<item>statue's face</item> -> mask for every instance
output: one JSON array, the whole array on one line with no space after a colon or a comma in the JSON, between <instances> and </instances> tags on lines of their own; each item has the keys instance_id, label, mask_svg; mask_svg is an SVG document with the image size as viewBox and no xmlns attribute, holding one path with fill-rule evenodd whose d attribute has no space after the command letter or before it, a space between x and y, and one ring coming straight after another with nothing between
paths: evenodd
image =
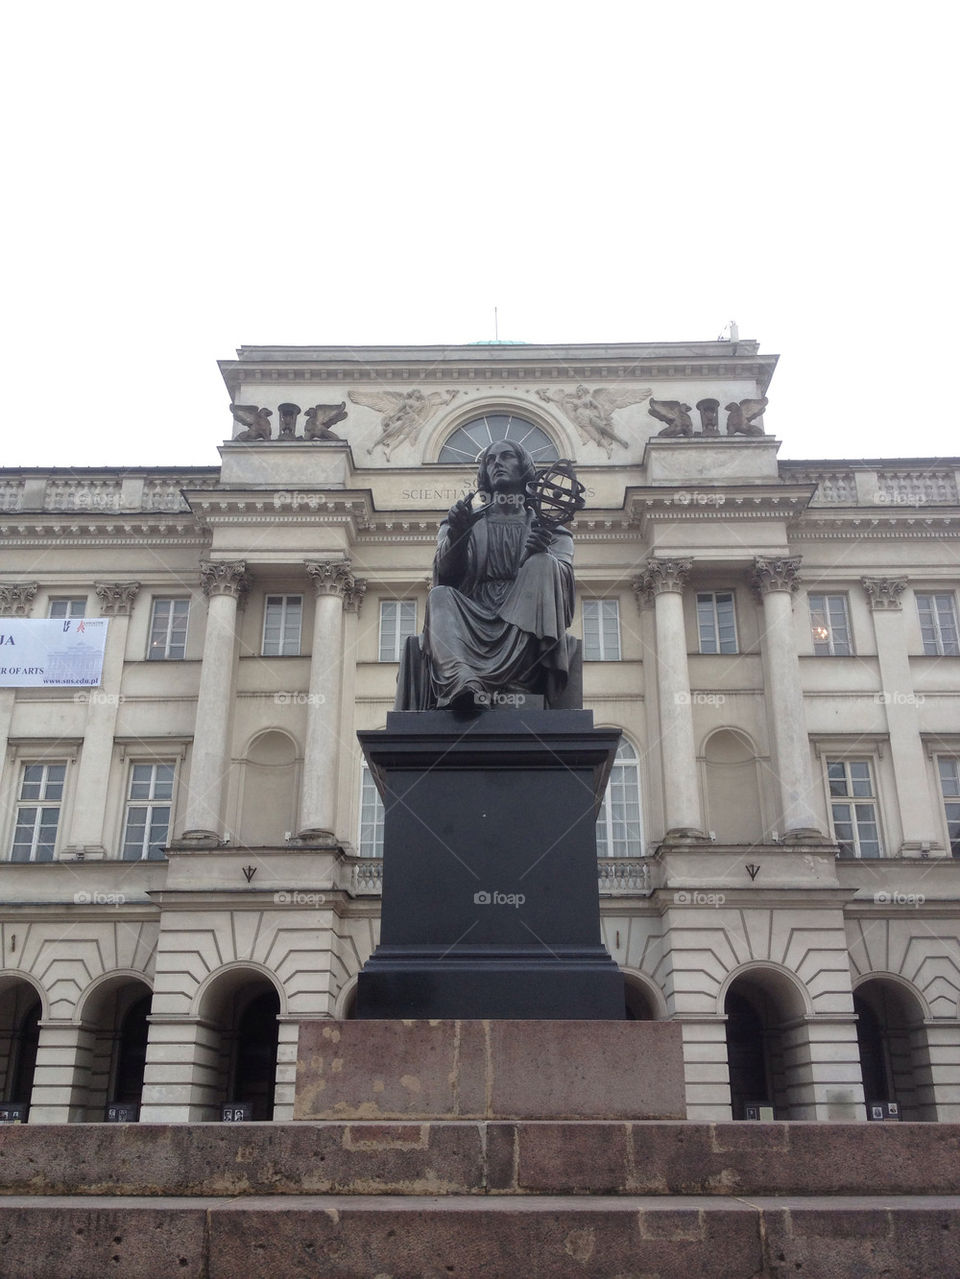
<instances>
[{"instance_id":1,"label":"statue's face","mask_svg":"<svg viewBox=\"0 0 960 1279\"><path fill-rule=\"evenodd\" d=\"M519 491L523 489L524 465L515 447L506 440L490 445L486 453L485 468L491 489L495 491Z\"/></svg>"}]
</instances>

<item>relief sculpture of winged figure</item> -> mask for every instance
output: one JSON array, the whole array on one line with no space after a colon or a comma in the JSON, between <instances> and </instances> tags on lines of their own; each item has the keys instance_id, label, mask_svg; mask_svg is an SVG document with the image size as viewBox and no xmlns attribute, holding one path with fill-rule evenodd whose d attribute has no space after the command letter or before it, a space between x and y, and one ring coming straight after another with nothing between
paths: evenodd
<instances>
[{"instance_id":1,"label":"relief sculpture of winged figure","mask_svg":"<svg viewBox=\"0 0 960 1279\"><path fill-rule=\"evenodd\" d=\"M593 442L603 448L609 458L615 444L626 448L628 443L613 431L612 415L616 410L641 403L651 395L651 389L597 387L591 390L581 384L574 389L552 390L541 389L536 392L541 400L558 404L578 430L584 442Z\"/></svg>"},{"instance_id":2,"label":"relief sculpture of winged figure","mask_svg":"<svg viewBox=\"0 0 960 1279\"><path fill-rule=\"evenodd\" d=\"M374 409L383 414L380 437L366 451L369 456L377 446L382 447L388 462L391 450L403 442L414 440L419 431L439 407L450 403L460 393L457 389L444 392L435 391L425 394L418 387L406 392L385 391L371 392L348 392L351 402Z\"/></svg>"}]
</instances>

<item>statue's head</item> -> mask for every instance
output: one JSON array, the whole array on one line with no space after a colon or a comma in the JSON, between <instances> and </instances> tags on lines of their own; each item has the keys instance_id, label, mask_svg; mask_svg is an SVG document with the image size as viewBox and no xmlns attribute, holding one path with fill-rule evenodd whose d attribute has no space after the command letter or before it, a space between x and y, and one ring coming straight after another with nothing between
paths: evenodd
<instances>
[{"instance_id":1,"label":"statue's head","mask_svg":"<svg viewBox=\"0 0 960 1279\"><path fill-rule=\"evenodd\" d=\"M477 490L488 492L493 492L505 487L525 491L527 484L536 478L537 468L531 456L523 446L513 441L495 441L487 446L478 456Z\"/></svg>"}]
</instances>

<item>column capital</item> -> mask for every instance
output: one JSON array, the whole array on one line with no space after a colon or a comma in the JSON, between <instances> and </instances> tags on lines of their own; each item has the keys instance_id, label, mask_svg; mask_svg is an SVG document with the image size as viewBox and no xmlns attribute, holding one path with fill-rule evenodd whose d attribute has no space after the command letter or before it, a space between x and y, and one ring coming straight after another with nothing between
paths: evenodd
<instances>
[{"instance_id":1,"label":"column capital","mask_svg":"<svg viewBox=\"0 0 960 1279\"><path fill-rule=\"evenodd\" d=\"M318 597L326 595L337 595L346 598L348 594L352 595L356 588L356 582L348 559L317 561L306 562L305 567L313 582L315 592Z\"/></svg>"},{"instance_id":2,"label":"column capital","mask_svg":"<svg viewBox=\"0 0 960 1279\"><path fill-rule=\"evenodd\" d=\"M647 560L641 579L643 592L648 596L655 596L666 593L682 593L686 581L693 567L693 558L668 558L652 557Z\"/></svg>"},{"instance_id":3,"label":"column capital","mask_svg":"<svg viewBox=\"0 0 960 1279\"><path fill-rule=\"evenodd\" d=\"M777 591L796 593L800 586L799 569L802 557L777 557L755 556L751 584L759 600L766 595Z\"/></svg>"},{"instance_id":4,"label":"column capital","mask_svg":"<svg viewBox=\"0 0 960 1279\"><path fill-rule=\"evenodd\" d=\"M353 584L344 591L344 611L359 614L367 588L367 579L361 578L353 578Z\"/></svg>"},{"instance_id":5,"label":"column capital","mask_svg":"<svg viewBox=\"0 0 960 1279\"><path fill-rule=\"evenodd\" d=\"M129 582L95 582L94 586L98 599L101 616L126 616L130 614L133 603L141 587L141 583L136 581Z\"/></svg>"},{"instance_id":6,"label":"column capital","mask_svg":"<svg viewBox=\"0 0 960 1279\"><path fill-rule=\"evenodd\" d=\"M249 589L250 579L246 571L246 561L202 561L200 566L201 572L201 584L204 595L210 597L224 595L240 600Z\"/></svg>"},{"instance_id":7,"label":"column capital","mask_svg":"<svg viewBox=\"0 0 960 1279\"><path fill-rule=\"evenodd\" d=\"M25 618L29 616L39 586L38 582L7 583L0 583L0 616L9 617Z\"/></svg>"},{"instance_id":8,"label":"column capital","mask_svg":"<svg viewBox=\"0 0 960 1279\"><path fill-rule=\"evenodd\" d=\"M871 611L902 611L902 595L909 579L905 576L896 578L888 577L861 577L861 582L867 595Z\"/></svg>"},{"instance_id":9,"label":"column capital","mask_svg":"<svg viewBox=\"0 0 960 1279\"><path fill-rule=\"evenodd\" d=\"M632 582L632 586L638 608L642 609L650 607L654 601L654 596L652 590L647 587L645 573L640 573L633 577Z\"/></svg>"}]
</instances>

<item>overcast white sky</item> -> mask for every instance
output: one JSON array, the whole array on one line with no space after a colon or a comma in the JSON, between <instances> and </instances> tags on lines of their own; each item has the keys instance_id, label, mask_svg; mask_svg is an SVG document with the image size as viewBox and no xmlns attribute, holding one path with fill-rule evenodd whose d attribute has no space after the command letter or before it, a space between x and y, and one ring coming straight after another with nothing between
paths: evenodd
<instances>
[{"instance_id":1,"label":"overcast white sky","mask_svg":"<svg viewBox=\"0 0 960 1279\"><path fill-rule=\"evenodd\" d=\"M955 368L958 340L956 5L842 0L783 3L447 3L261 4L196 0L150 5L55 0L7 7L3 23L2 84L6 179L2 323L7 407L0 465L216 464L216 444L231 432L227 395L215 363L243 344L463 343L493 337L493 306L499 307L501 337L533 342L712 341L730 319L780 358L765 421L793 458L960 455Z\"/></svg>"}]
</instances>

